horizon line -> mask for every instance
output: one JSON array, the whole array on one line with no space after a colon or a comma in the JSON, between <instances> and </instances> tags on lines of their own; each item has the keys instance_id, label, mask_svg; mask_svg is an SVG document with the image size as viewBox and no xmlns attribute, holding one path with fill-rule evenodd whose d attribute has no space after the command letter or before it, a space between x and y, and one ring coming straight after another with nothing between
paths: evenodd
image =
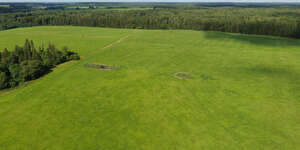
<instances>
[{"instance_id":1,"label":"horizon line","mask_svg":"<svg viewBox=\"0 0 300 150\"><path fill-rule=\"evenodd\" d=\"M0 1L0 3L271 3L269 4L275 3L279 4L290 3L300 3L300 1L294 1L296 2L290 1L285 2L283 1L277 1L273 2L269 1L233 1L226 2L220 1L215 1L211 2L207 1L186 1L188 2L182 1L110 1L112 2L106 1L64 1L66 2L58 1L22 1L15 1L11 2L7 1Z\"/></svg>"}]
</instances>

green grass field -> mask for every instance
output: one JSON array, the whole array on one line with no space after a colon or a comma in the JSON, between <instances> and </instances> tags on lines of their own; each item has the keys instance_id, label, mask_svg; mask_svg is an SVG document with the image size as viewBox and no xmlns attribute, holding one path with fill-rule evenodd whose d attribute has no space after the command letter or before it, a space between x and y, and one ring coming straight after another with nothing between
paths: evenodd
<instances>
[{"instance_id":1,"label":"green grass field","mask_svg":"<svg viewBox=\"0 0 300 150\"><path fill-rule=\"evenodd\" d=\"M4 5L0 4L0 7L11 7L8 5Z\"/></svg>"},{"instance_id":2,"label":"green grass field","mask_svg":"<svg viewBox=\"0 0 300 150\"><path fill-rule=\"evenodd\" d=\"M22 28L0 32L0 49L7 47L12 48L17 43L23 45L25 38L33 39L38 46L50 42L56 43L60 47L66 45L81 55L81 60L60 65L51 73L20 88L0 93L0 141L0 150L129 150L243 150L295 150L300 149L300 40L261 36L253 36L214 32L189 31L179 30L136 30L78 27L35 27L33 28ZM118 66L117 70L99 70L83 67L88 63L94 63ZM192 76L184 81L174 77L175 72L186 72Z\"/></svg>"}]
</instances>

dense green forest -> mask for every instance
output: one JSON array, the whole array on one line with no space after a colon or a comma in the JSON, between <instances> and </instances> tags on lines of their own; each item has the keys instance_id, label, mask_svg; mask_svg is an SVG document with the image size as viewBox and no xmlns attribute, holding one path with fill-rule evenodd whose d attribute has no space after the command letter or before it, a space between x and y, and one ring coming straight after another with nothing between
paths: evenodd
<instances>
[{"instance_id":1,"label":"dense green forest","mask_svg":"<svg viewBox=\"0 0 300 150\"><path fill-rule=\"evenodd\" d=\"M50 25L63 25L84 26L103 27L126 28L157 29L181 29L204 30L228 32L249 34L270 35L288 37L300 38L300 9L297 4L284 6L278 5L241 5L218 4L213 5L205 4L159 4L140 4L139 8L151 8L153 9L138 10L132 9L138 7L138 4L124 5L126 4L113 5L114 7L107 5L103 6L87 4L83 4L74 6L62 5L53 5L40 7L44 10L34 11L30 9L25 12L18 12L4 13L0 14L0 30L13 29L11 28ZM105 7L107 11L101 11L100 7ZM123 10L109 10L112 8L118 8ZM24 8L16 4L19 8ZM25 5L29 8L34 8L29 6ZM71 10L67 8L76 8Z\"/></svg>"},{"instance_id":2,"label":"dense green forest","mask_svg":"<svg viewBox=\"0 0 300 150\"><path fill-rule=\"evenodd\" d=\"M49 72L54 66L70 60L76 60L80 59L79 54L69 51L67 47L64 47L61 51L57 49L54 44L49 44L48 48L41 47L37 50L34 45L33 41L26 40L24 47L16 46L12 52L6 49L2 52L0 52L0 89L14 87L18 85L23 82L32 80L36 79Z\"/></svg>"}]
</instances>

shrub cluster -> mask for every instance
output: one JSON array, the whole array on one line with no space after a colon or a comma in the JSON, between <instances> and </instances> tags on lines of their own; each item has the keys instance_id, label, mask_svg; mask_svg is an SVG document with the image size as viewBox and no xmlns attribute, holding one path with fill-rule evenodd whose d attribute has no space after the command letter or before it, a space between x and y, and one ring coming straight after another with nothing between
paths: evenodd
<instances>
[{"instance_id":1,"label":"shrub cluster","mask_svg":"<svg viewBox=\"0 0 300 150\"><path fill-rule=\"evenodd\" d=\"M41 47L37 50L34 46L33 41L26 40L26 41L23 47L15 46L15 49L13 51L9 51L6 49L0 53L0 89L15 87L16 86L23 82L32 80L36 79L49 72L55 66L64 62L72 60L79 60L80 58L78 54L70 51L65 46L62 50L58 50L54 44L49 44L47 48Z\"/></svg>"}]
</instances>

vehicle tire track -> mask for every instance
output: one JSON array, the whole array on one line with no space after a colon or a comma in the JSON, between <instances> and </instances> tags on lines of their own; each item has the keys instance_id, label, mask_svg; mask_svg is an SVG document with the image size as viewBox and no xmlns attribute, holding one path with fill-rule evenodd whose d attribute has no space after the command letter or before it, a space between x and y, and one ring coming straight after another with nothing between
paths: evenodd
<instances>
[{"instance_id":1,"label":"vehicle tire track","mask_svg":"<svg viewBox=\"0 0 300 150\"><path fill-rule=\"evenodd\" d=\"M127 39L131 37L138 32L140 31L138 30L134 31L134 32L122 37L118 40L111 43L100 49L101 50L107 49L114 46L115 45L116 45ZM95 50L97 51L92 51L88 56L92 54L94 54L98 52L100 50Z\"/></svg>"}]
</instances>

